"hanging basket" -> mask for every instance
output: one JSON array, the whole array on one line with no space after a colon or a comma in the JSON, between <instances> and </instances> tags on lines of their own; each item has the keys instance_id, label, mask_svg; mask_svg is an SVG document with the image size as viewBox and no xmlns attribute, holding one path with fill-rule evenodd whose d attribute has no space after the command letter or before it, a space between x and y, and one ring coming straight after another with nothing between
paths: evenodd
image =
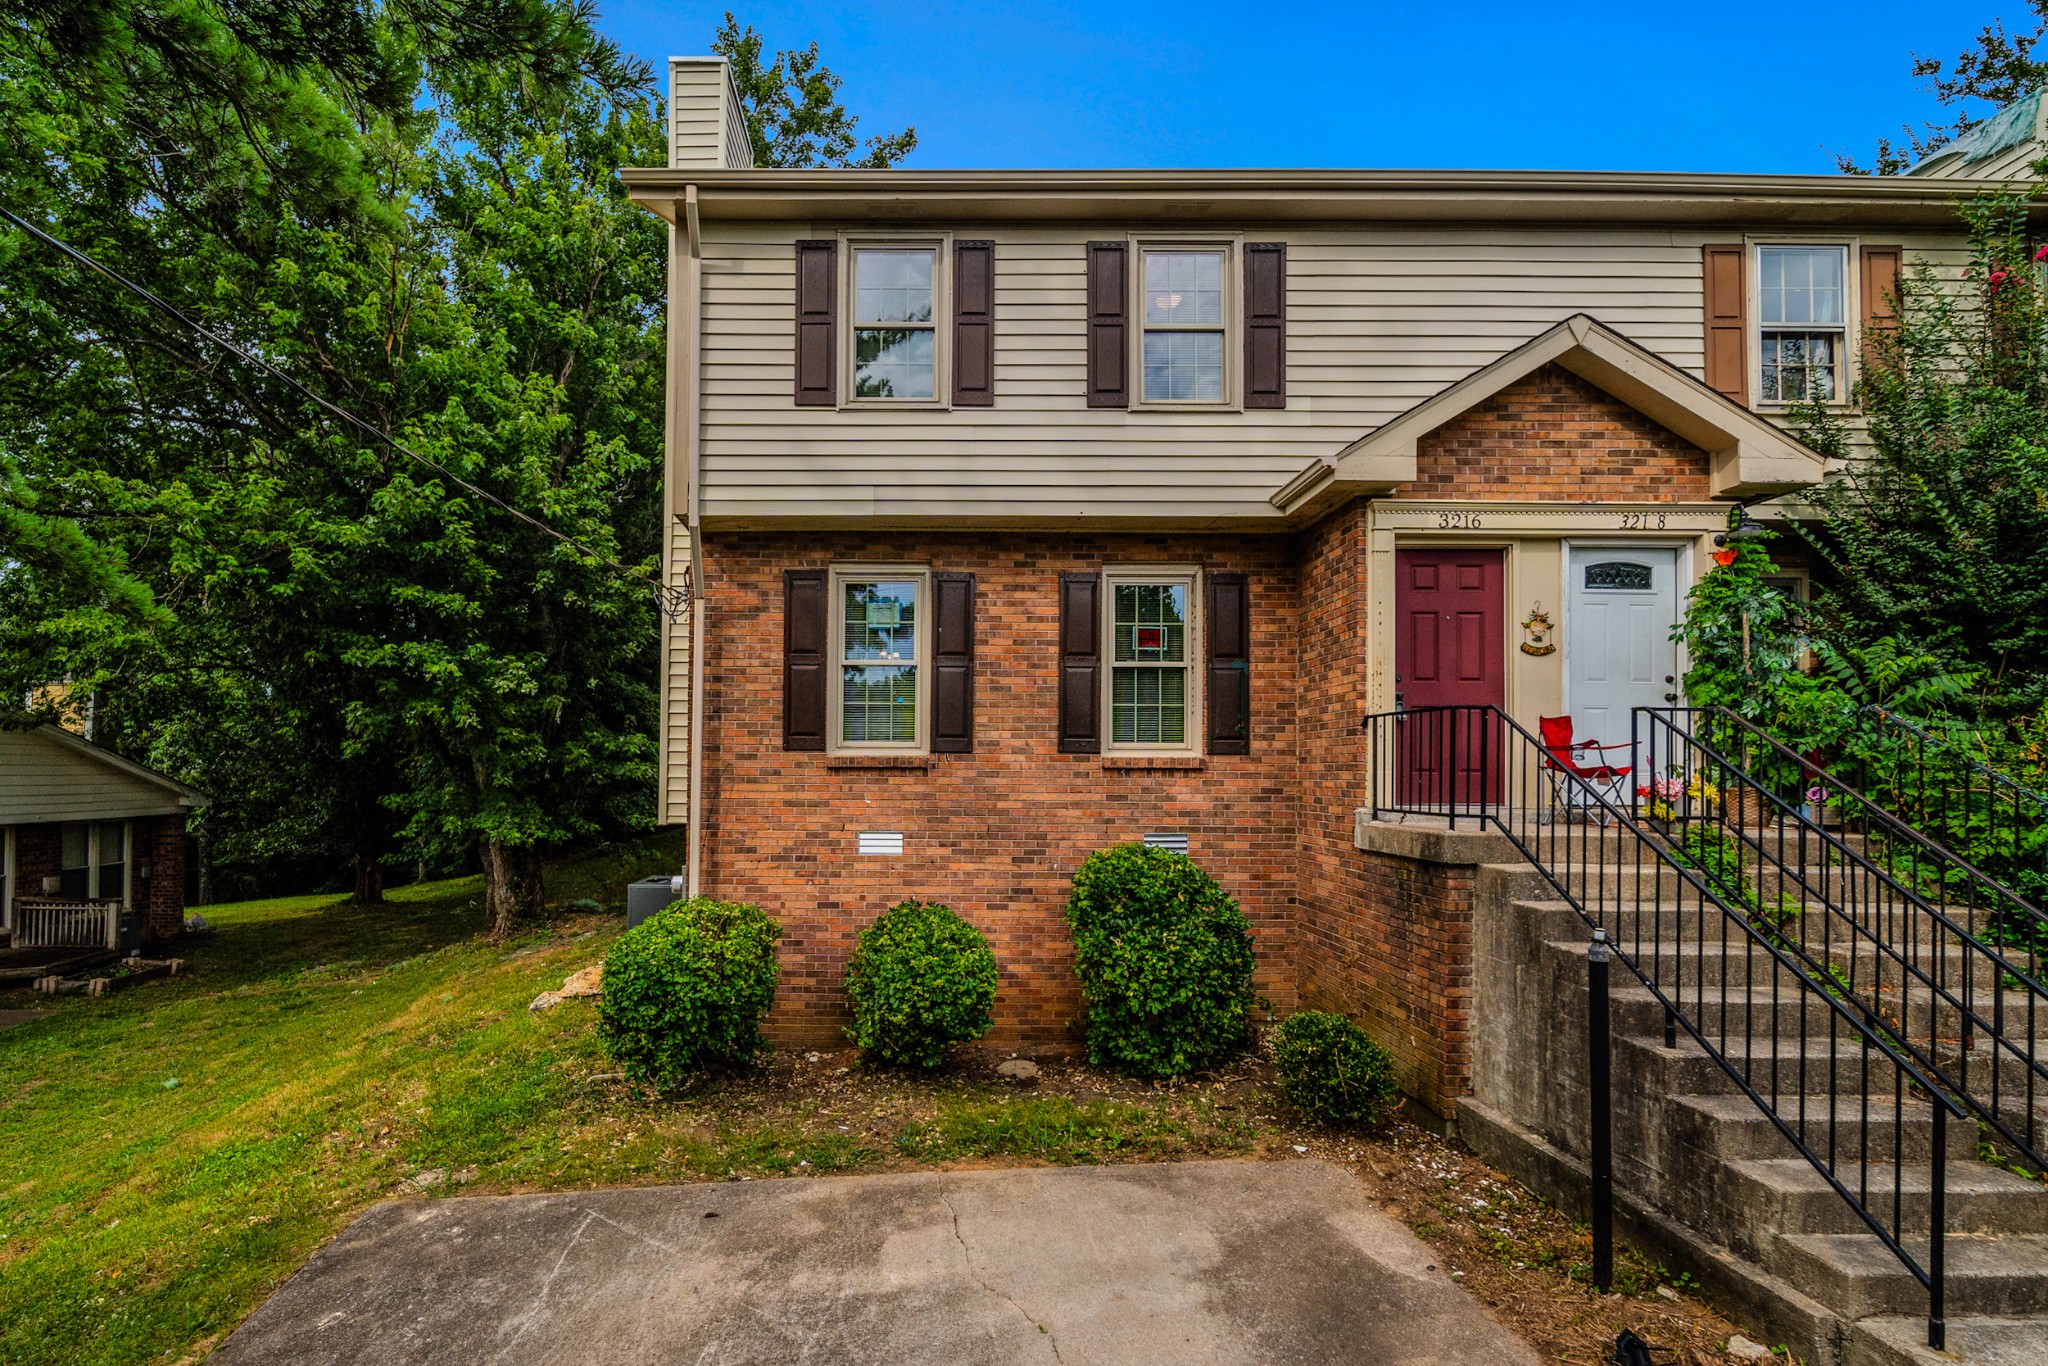
<instances>
[{"instance_id":1,"label":"hanging basket","mask_svg":"<svg viewBox=\"0 0 2048 1366\"><path fill-rule=\"evenodd\" d=\"M1724 814L1727 822L1740 828L1751 829L1766 828L1775 823L1774 816L1764 795L1759 789L1744 785L1735 785L1724 793Z\"/></svg>"}]
</instances>

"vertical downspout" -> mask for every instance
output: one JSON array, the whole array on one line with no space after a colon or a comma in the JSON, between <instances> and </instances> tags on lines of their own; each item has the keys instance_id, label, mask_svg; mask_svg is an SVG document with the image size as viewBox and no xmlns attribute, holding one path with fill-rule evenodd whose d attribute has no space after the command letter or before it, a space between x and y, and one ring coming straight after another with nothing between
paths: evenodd
<instances>
[{"instance_id":1,"label":"vertical downspout","mask_svg":"<svg viewBox=\"0 0 2048 1366\"><path fill-rule=\"evenodd\" d=\"M704 682L706 587L701 540L701 502L699 488L702 409L701 321L702 247L697 186L691 183L684 192L688 250L684 285L684 356L686 368L682 415L686 473L686 517L690 540L692 595L690 610L691 648L690 675L690 711L687 834L687 894L693 898L701 894L702 877Z\"/></svg>"}]
</instances>

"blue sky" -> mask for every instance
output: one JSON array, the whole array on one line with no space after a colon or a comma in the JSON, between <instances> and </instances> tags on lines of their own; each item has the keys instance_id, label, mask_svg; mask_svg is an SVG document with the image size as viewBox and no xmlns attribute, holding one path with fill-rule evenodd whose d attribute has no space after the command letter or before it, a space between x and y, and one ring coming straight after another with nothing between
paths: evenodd
<instances>
[{"instance_id":1,"label":"blue sky","mask_svg":"<svg viewBox=\"0 0 2048 1366\"><path fill-rule=\"evenodd\" d=\"M2024 3L1862 3L1847 9L1727 0L1703 23L1701 6L1664 3L1315 5L1175 3L1057 4L761 1L734 11L777 48L817 41L866 132L916 125L921 144L907 165L922 167L1342 166L1664 170L1799 173L1832 171L1835 150L1867 159L1876 137L1940 111L1908 74L1912 51L1952 57L1993 17L2030 29ZM649 60L705 51L725 7L600 0L607 32Z\"/></svg>"}]
</instances>

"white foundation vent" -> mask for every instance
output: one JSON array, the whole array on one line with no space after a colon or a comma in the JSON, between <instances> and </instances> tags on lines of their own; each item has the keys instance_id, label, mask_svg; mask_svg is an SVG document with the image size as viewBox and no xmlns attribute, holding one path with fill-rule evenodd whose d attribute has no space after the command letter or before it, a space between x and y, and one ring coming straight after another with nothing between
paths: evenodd
<instances>
[{"instance_id":1,"label":"white foundation vent","mask_svg":"<svg viewBox=\"0 0 2048 1366\"><path fill-rule=\"evenodd\" d=\"M903 853L904 839L902 832L878 831L862 831L857 834L857 853L864 856L899 856Z\"/></svg>"},{"instance_id":2,"label":"white foundation vent","mask_svg":"<svg viewBox=\"0 0 2048 1366\"><path fill-rule=\"evenodd\" d=\"M1184 833L1149 833L1142 836L1143 843L1149 847L1160 848L1184 855L1188 853L1189 837Z\"/></svg>"}]
</instances>

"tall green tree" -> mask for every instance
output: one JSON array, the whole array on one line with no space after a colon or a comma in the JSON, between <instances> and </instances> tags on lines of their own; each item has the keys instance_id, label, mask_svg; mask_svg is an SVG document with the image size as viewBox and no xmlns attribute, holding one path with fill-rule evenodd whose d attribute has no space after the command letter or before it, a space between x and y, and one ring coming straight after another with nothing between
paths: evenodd
<instances>
[{"instance_id":1,"label":"tall green tree","mask_svg":"<svg viewBox=\"0 0 2048 1366\"><path fill-rule=\"evenodd\" d=\"M859 142L856 132L858 117L849 114L837 96L843 81L822 63L816 41L801 49L779 50L768 59L764 41L751 26L742 27L728 10L711 48L728 60L746 117L755 166L782 168L838 167L880 169L896 165L915 148L917 141L914 126Z\"/></svg>"},{"instance_id":2,"label":"tall green tree","mask_svg":"<svg viewBox=\"0 0 2048 1366\"><path fill-rule=\"evenodd\" d=\"M104 737L214 792L200 830L223 867L304 883L349 868L358 897L375 899L385 868L400 861L481 862L494 927L538 909L548 851L644 825L651 813L656 629L649 583L658 561L665 233L624 198L615 170L663 158L663 112L638 73L593 32L581 4L241 7L167 2L105 7L101 28L66 29L67 6L18 6L0 37L0 198L389 437L379 441L18 232L0 237L0 697L61 677L94 702ZM789 101L822 157L852 128L813 52ZM177 75L190 62L212 63L204 108L179 105ZM554 536L469 493L442 469L557 528ZM118 101L132 94L164 122L123 118Z\"/></svg>"},{"instance_id":3,"label":"tall green tree","mask_svg":"<svg viewBox=\"0 0 2048 1366\"><path fill-rule=\"evenodd\" d=\"M1846 647L1865 647L1895 637L1987 682L1980 704L1995 716L2020 717L2048 704L2048 316L2028 227L2028 198L2007 194L1967 204L1972 260L1962 292L1924 266L1902 284L1902 326L1867 367L1857 395L1868 423L1869 448L1852 451L1843 431L1820 412L1808 414L1808 441L1853 459L1851 476L1818 490L1820 545L1836 569L1824 603L1830 632Z\"/></svg>"},{"instance_id":4,"label":"tall green tree","mask_svg":"<svg viewBox=\"0 0 2048 1366\"><path fill-rule=\"evenodd\" d=\"M2048 86L2048 62L2035 57L2035 50L2048 32L2048 0L2028 0L2034 19L2032 30L2010 33L1997 18L1980 30L1972 45L1951 59L1913 54L1910 72L1951 116L1944 121L1901 126L1901 141L1880 138L1868 167L1847 155L1836 156L1838 168L1846 174L1898 175L2016 99Z\"/></svg>"}]
</instances>

